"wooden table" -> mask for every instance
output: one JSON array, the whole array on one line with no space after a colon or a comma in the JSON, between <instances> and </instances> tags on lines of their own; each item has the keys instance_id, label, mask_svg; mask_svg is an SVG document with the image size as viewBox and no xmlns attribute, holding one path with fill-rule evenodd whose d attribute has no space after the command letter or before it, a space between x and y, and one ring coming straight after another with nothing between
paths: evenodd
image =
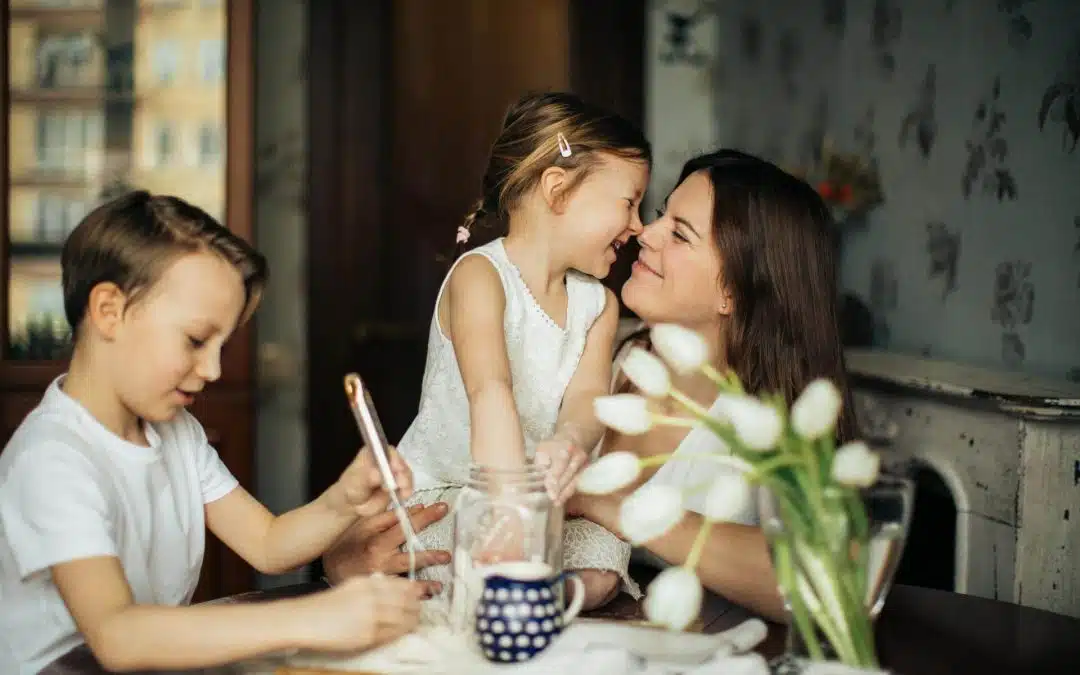
<instances>
[{"instance_id":1,"label":"wooden table","mask_svg":"<svg viewBox=\"0 0 1080 675\"><path fill-rule=\"evenodd\" d=\"M899 675L1076 675L1080 672L1080 620L1017 605L941 591L898 585L892 589L877 626L879 653L886 668ZM707 594L701 616L695 628L707 633L716 633L737 625L752 615L713 594ZM85 648L79 648L50 666L40 675L100 675L105 673ZM258 602L297 596L325 589L323 583L309 583L234 596L217 602ZM641 620L643 616L640 604L624 594L604 608L588 616L618 620ZM782 654L785 631L783 626L770 623L768 639L757 650L768 658Z\"/></svg>"}]
</instances>

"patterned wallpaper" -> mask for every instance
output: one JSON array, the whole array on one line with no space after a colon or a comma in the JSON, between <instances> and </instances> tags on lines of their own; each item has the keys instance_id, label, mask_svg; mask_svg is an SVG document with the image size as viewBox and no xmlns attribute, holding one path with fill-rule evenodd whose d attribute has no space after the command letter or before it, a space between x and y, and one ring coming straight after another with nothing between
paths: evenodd
<instances>
[{"instance_id":1,"label":"patterned wallpaper","mask_svg":"<svg viewBox=\"0 0 1080 675\"><path fill-rule=\"evenodd\" d=\"M1075 0L760 0L754 3L654 0L649 11L649 130L658 150L653 199L666 193L686 155L718 145L739 147L793 167L808 162L825 134L837 150L861 153L879 167L886 203L843 236L842 281L873 313L875 347L1080 380L1080 3Z\"/></svg>"}]
</instances>

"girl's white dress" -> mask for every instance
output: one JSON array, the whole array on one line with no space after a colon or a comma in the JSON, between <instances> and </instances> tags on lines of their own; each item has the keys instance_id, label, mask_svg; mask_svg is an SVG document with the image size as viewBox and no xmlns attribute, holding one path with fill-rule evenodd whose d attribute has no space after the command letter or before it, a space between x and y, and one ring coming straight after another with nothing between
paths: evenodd
<instances>
[{"instance_id":1,"label":"girl's white dress","mask_svg":"<svg viewBox=\"0 0 1080 675\"><path fill-rule=\"evenodd\" d=\"M526 454L533 456L537 444L552 437L563 398L584 349L588 332L605 307L606 293L600 281L572 270L567 276L568 307L565 328L561 328L538 304L507 254L501 238L470 251L461 257L478 254L488 260L499 274L505 296L504 330L516 405L524 434ZM396 447L413 469L416 491L406 505L445 502L452 507L466 479L470 461L470 418L468 401L453 346L438 324L438 298L429 333L427 359L418 414ZM564 569L606 569L620 574L623 590L638 599L642 593L627 572L632 547L603 527L582 518L567 519L564 528ZM417 533L427 549L453 550L453 516L447 517ZM419 576L447 583L453 580L451 564L426 568ZM447 287L444 279L439 298Z\"/></svg>"}]
</instances>

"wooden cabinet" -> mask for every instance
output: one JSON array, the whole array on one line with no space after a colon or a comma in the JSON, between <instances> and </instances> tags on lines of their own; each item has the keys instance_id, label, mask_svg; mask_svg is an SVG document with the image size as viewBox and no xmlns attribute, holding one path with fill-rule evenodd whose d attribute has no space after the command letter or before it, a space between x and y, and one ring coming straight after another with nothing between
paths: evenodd
<instances>
[{"instance_id":1,"label":"wooden cabinet","mask_svg":"<svg viewBox=\"0 0 1080 675\"><path fill-rule=\"evenodd\" d=\"M0 339L0 445L5 444L16 426L37 402L49 382L65 370L69 333L63 318L59 256L64 238L90 208L135 187L180 196L204 208L245 238L252 238L253 162L253 0L157 2L150 0L83 0L74 4L37 0L0 0L0 109L5 115L0 130ZM236 333L223 354L223 377L208 389L193 409L222 458L244 486L252 489L254 434L252 332L247 328ZM210 537L197 600L250 590L254 576L243 562Z\"/></svg>"}]
</instances>

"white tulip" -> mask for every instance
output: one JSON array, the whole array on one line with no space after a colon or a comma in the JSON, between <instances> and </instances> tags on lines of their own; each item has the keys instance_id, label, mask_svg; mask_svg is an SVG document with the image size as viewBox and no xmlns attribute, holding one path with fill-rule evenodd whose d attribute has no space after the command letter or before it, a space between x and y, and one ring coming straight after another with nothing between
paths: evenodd
<instances>
[{"instance_id":1,"label":"white tulip","mask_svg":"<svg viewBox=\"0 0 1080 675\"><path fill-rule=\"evenodd\" d=\"M864 442L854 441L843 445L837 450L833 459L832 470L832 477L836 482L851 487L868 487L876 481L880 467L880 456L871 450Z\"/></svg>"},{"instance_id":2,"label":"white tulip","mask_svg":"<svg viewBox=\"0 0 1080 675\"><path fill-rule=\"evenodd\" d=\"M647 594L643 604L645 613L649 621L675 631L685 630L699 615L703 598L703 589L699 580L693 570L682 566L674 566L661 571L647 589Z\"/></svg>"},{"instance_id":3,"label":"white tulip","mask_svg":"<svg viewBox=\"0 0 1080 675\"><path fill-rule=\"evenodd\" d=\"M651 329L650 336L652 345L660 355L672 368L676 373L685 374L698 370L706 363L709 357L709 349L707 343L699 333L675 324L659 324Z\"/></svg>"},{"instance_id":4,"label":"white tulip","mask_svg":"<svg viewBox=\"0 0 1080 675\"><path fill-rule=\"evenodd\" d=\"M584 469L579 476L577 484L577 491L586 494L609 494L630 485L641 472L641 462L638 456L631 452L619 451L604 455Z\"/></svg>"},{"instance_id":5,"label":"white tulip","mask_svg":"<svg viewBox=\"0 0 1080 675\"><path fill-rule=\"evenodd\" d=\"M658 398L666 397L671 387L670 375L667 368L659 358L647 351L639 347L634 347L628 353L621 366L623 372L632 383L647 396Z\"/></svg>"},{"instance_id":6,"label":"white tulip","mask_svg":"<svg viewBox=\"0 0 1080 675\"><path fill-rule=\"evenodd\" d=\"M711 520L723 522L733 521L746 512L748 506L752 500L751 486L743 476L735 473L721 473L715 478L706 494L703 511L703 515Z\"/></svg>"},{"instance_id":7,"label":"white tulip","mask_svg":"<svg viewBox=\"0 0 1080 675\"><path fill-rule=\"evenodd\" d=\"M827 379L819 378L811 382L798 397L791 409L791 422L794 429L800 436L808 440L815 440L834 430L842 405L842 395L833 382Z\"/></svg>"},{"instance_id":8,"label":"white tulip","mask_svg":"<svg viewBox=\"0 0 1080 675\"><path fill-rule=\"evenodd\" d=\"M649 430L653 425L653 420L647 406L647 400L640 396L632 394L617 394L617 395L598 397L594 400L594 414L601 423L624 434L631 435L640 435Z\"/></svg>"},{"instance_id":9,"label":"white tulip","mask_svg":"<svg viewBox=\"0 0 1080 675\"><path fill-rule=\"evenodd\" d=\"M683 518L684 512L682 492L674 486L661 484L646 484L624 499L620 507L619 522L620 528L628 540L637 546L650 541L664 534L678 523Z\"/></svg>"},{"instance_id":10,"label":"white tulip","mask_svg":"<svg viewBox=\"0 0 1080 675\"><path fill-rule=\"evenodd\" d=\"M726 395L720 397L717 402L718 408L734 428L737 437L749 450L768 451L775 447L779 440L782 430L782 422L777 410L753 397L737 395Z\"/></svg>"}]
</instances>

